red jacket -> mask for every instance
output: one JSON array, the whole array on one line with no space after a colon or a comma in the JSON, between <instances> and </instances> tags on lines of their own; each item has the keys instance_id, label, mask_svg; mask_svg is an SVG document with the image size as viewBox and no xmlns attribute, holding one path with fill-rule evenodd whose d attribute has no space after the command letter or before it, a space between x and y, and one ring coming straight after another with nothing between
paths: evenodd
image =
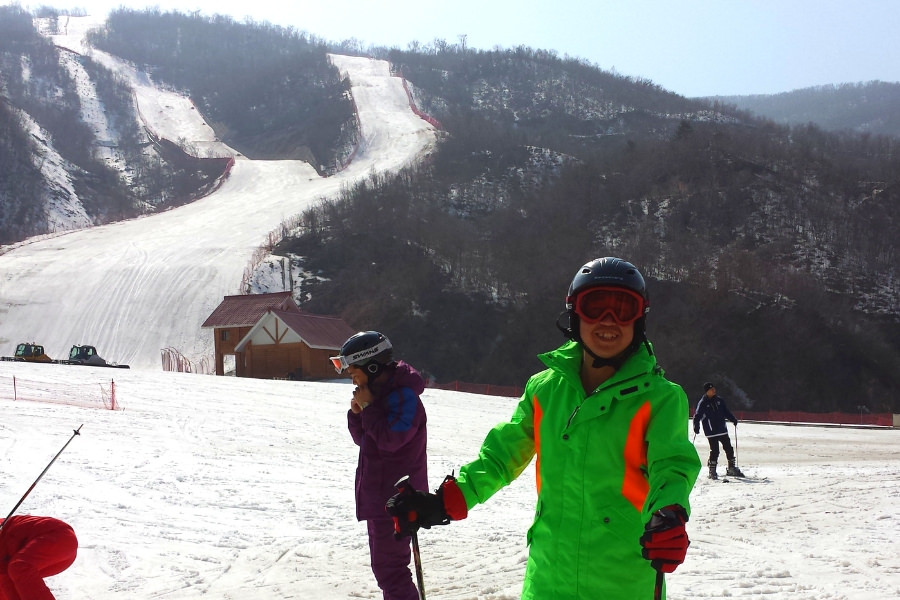
<instances>
[{"instance_id":1,"label":"red jacket","mask_svg":"<svg viewBox=\"0 0 900 600\"><path fill-rule=\"evenodd\" d=\"M10 518L8 523L0 529L0 572L5 571L6 565L11 557L24 547L26 543L35 537L65 531L72 531L71 526L61 520L50 517L23 515L18 515ZM0 523L4 523L4 519L0 519Z\"/></svg>"}]
</instances>

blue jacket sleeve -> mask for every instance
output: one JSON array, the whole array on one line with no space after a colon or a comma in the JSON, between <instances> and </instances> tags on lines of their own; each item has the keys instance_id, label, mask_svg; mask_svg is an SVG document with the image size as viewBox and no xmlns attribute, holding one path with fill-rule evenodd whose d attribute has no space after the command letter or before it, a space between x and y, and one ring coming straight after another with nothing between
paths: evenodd
<instances>
[{"instance_id":1,"label":"blue jacket sleeve","mask_svg":"<svg viewBox=\"0 0 900 600\"><path fill-rule=\"evenodd\" d=\"M372 439L380 450L390 452L397 451L415 437L419 428L423 414L420 398L409 388L404 387L393 391L387 396L385 403L373 403L360 413L362 433Z\"/></svg>"}]
</instances>

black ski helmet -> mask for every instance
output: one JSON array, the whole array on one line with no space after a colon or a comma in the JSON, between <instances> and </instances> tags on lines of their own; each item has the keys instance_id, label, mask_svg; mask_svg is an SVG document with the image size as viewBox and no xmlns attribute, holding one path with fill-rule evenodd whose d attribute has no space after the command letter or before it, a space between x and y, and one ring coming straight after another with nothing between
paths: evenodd
<instances>
[{"instance_id":1,"label":"black ski helmet","mask_svg":"<svg viewBox=\"0 0 900 600\"><path fill-rule=\"evenodd\" d=\"M393 361L392 345L386 336L376 331L358 332L346 340L342 346L339 355L330 359L339 373L351 365L357 366L365 370L371 378L377 377L385 366Z\"/></svg>"},{"instance_id":2,"label":"black ski helmet","mask_svg":"<svg viewBox=\"0 0 900 600\"><path fill-rule=\"evenodd\" d=\"M569 287L566 300L566 310L574 310L574 299L580 292L593 287L609 286L622 287L638 293L644 300L645 304L644 315L649 311L649 300L644 279L638 269L632 264L624 260L613 257L604 257L592 261L581 267L574 277Z\"/></svg>"},{"instance_id":3,"label":"black ski helmet","mask_svg":"<svg viewBox=\"0 0 900 600\"><path fill-rule=\"evenodd\" d=\"M567 338L575 341L584 346L580 338L579 319L574 309L576 296L585 290L596 287L620 287L628 289L640 295L644 301L643 315L634 324L634 340L621 356L607 361L595 357L595 366L605 361L617 367L646 340L645 330L646 316L650 309L650 304L645 281L639 270L630 262L614 257L603 257L591 261L583 265L576 273L569 286L565 303L565 310L557 321L557 325ZM564 317L568 318L566 324L562 323Z\"/></svg>"}]
</instances>

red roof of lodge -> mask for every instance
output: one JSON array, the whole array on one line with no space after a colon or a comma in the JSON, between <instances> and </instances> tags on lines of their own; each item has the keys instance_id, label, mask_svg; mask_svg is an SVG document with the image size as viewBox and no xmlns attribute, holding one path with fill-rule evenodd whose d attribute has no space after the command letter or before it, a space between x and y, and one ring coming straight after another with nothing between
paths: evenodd
<instances>
[{"instance_id":1,"label":"red roof of lodge","mask_svg":"<svg viewBox=\"0 0 900 600\"><path fill-rule=\"evenodd\" d=\"M339 317L279 310L273 310L272 313L278 317L304 340L310 348L339 350L345 341L357 332Z\"/></svg>"},{"instance_id":2,"label":"red roof of lodge","mask_svg":"<svg viewBox=\"0 0 900 600\"><path fill-rule=\"evenodd\" d=\"M286 310L292 312L299 312L299 309L291 297L291 291L273 293L226 296L216 309L212 312L200 328L231 327L253 327L268 310Z\"/></svg>"}]
</instances>

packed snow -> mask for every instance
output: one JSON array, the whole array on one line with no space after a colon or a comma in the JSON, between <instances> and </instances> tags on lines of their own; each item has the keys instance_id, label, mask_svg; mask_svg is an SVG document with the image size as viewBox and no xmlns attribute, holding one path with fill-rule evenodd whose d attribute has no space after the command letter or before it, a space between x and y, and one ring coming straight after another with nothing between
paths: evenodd
<instances>
[{"instance_id":1,"label":"packed snow","mask_svg":"<svg viewBox=\"0 0 900 600\"><path fill-rule=\"evenodd\" d=\"M47 581L59 599L93 600L178 598L259 599L375 599L381 597L369 567L365 525L354 520L353 487L357 450L345 428L352 384L253 380L205 375L0 362L0 506L4 517L78 427L84 426L22 505L18 513L56 516L72 524L82 545L73 567ZM687 528L692 541L686 562L667 579L669 598L764 598L770 600L890 600L900 596L900 431L742 423L732 435L744 473L761 480L714 482L700 476L692 494L693 513ZM525 535L533 515L535 491L533 464L519 479L461 521L419 533L426 591L429 599L508 600L518 598L527 554ZM429 418L429 480L434 489L446 475L474 457L487 429L509 417L517 400L429 389L422 395ZM76 406L12 399L11 377L17 377L19 398L37 389ZM104 410L97 394L86 391L108 384L113 378L120 410ZM695 442L704 462L709 448L700 435Z\"/></svg>"},{"instance_id":2,"label":"packed snow","mask_svg":"<svg viewBox=\"0 0 900 600\"><path fill-rule=\"evenodd\" d=\"M0 251L0 355L11 355L19 342L36 342L54 359L66 357L72 344L93 344L104 359L137 367L160 367L162 349L173 347L195 362L213 357L212 335L199 327L226 295L238 293L245 269L273 230L319 200L374 174L395 171L418 160L434 148L435 129L412 112L401 79L390 75L388 62L334 55L330 59L350 80L362 130L362 140L353 162L338 174L324 179L305 161L253 161L239 156L229 178L216 192L189 205L147 217L53 236L42 236ZM157 134L219 156L237 155L218 140L188 98L158 88L147 74L114 57L83 45L84 32L99 21L93 17L71 18L59 34L51 37L57 45L88 55L114 70L132 85L143 120ZM92 87L80 85L81 95L91 98ZM102 114L98 114L97 130L103 131ZM86 111L97 102L83 102Z\"/></svg>"}]
</instances>

